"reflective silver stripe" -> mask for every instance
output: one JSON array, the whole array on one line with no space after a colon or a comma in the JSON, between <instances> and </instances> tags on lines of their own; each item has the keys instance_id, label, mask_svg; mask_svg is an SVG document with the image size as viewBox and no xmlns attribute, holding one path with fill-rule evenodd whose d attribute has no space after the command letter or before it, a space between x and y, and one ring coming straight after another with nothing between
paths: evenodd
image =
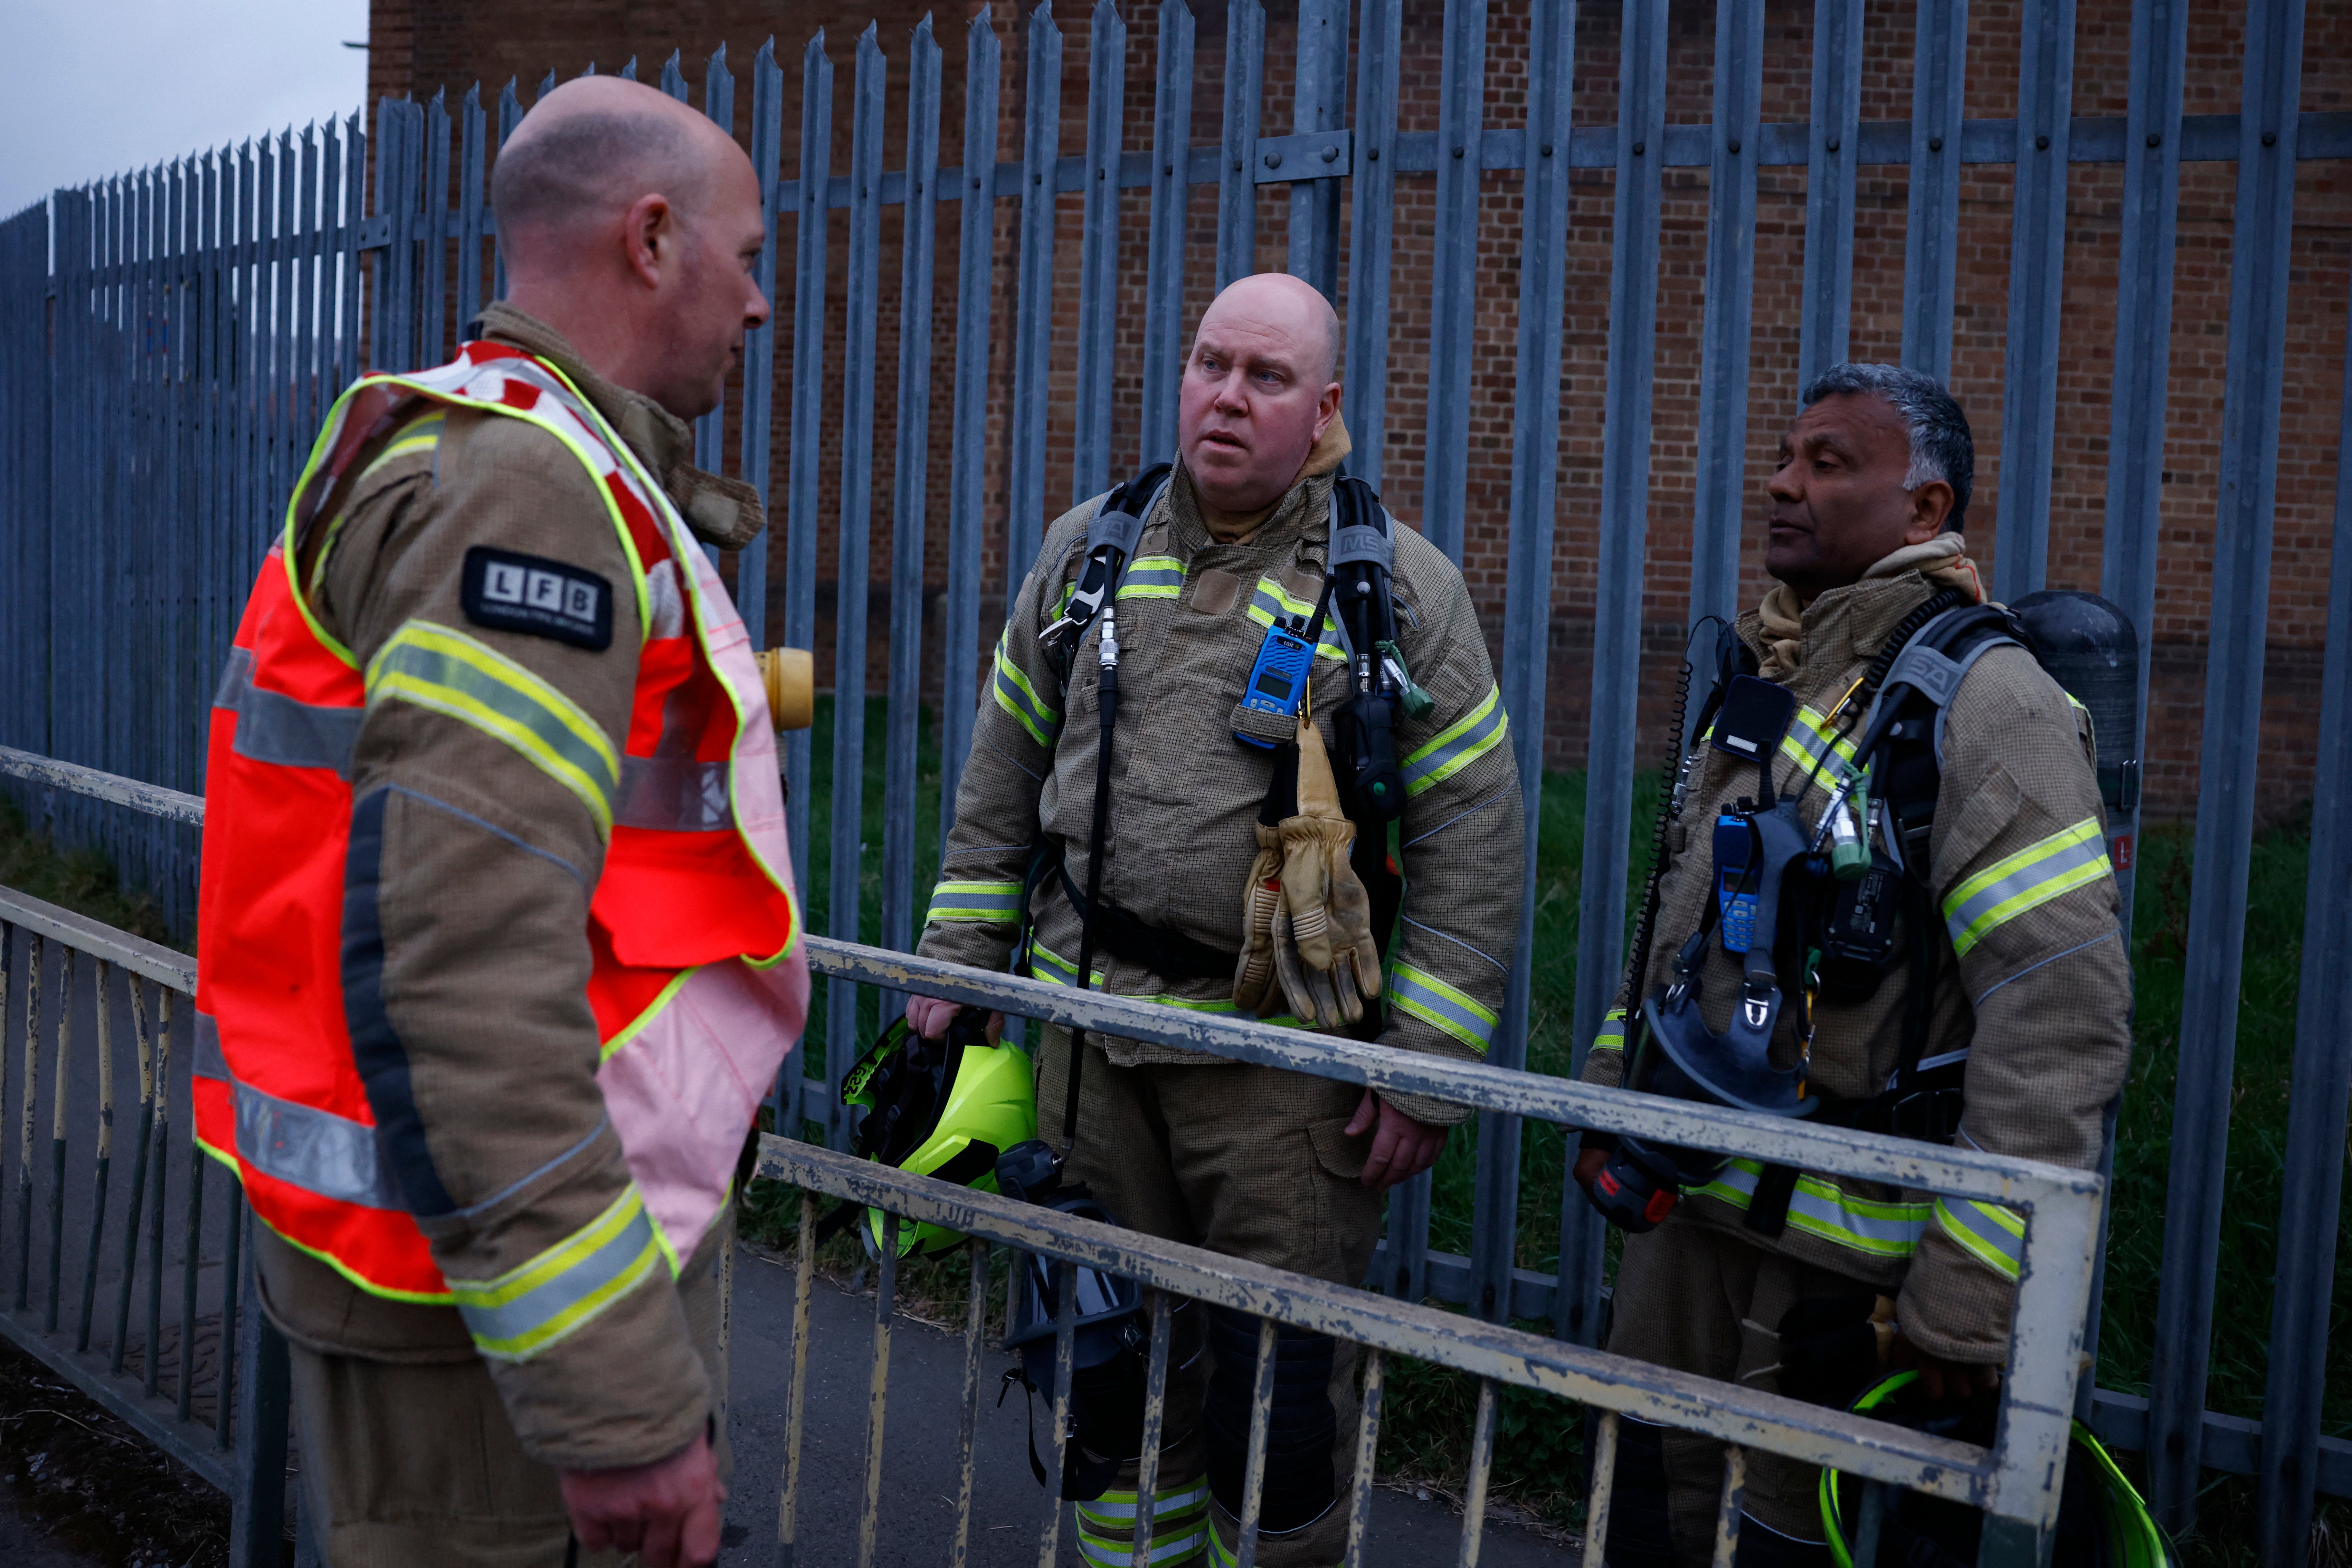
<instances>
[{"instance_id":1,"label":"reflective silver stripe","mask_svg":"<svg viewBox=\"0 0 2352 1568\"><path fill-rule=\"evenodd\" d=\"M236 1152L242 1161L262 1173L319 1195L367 1207L407 1213L407 1205L388 1163L380 1158L373 1127L333 1113L284 1100L235 1079L226 1064L215 1018L198 1013L193 1070L196 1077L230 1084L234 1109Z\"/></svg>"},{"instance_id":2,"label":"reflective silver stripe","mask_svg":"<svg viewBox=\"0 0 2352 1568\"><path fill-rule=\"evenodd\" d=\"M503 1360L525 1361L585 1324L655 1271L662 1258L652 1218L634 1186L597 1219L506 1276L492 1280L448 1279L449 1287L478 1351Z\"/></svg>"},{"instance_id":3,"label":"reflective silver stripe","mask_svg":"<svg viewBox=\"0 0 2352 1568\"><path fill-rule=\"evenodd\" d=\"M1462 1041L1483 1054L1488 1047L1497 1020L1493 1013L1463 993L1432 975L1399 962L1391 973L1391 998L1400 1008Z\"/></svg>"},{"instance_id":4,"label":"reflective silver stripe","mask_svg":"<svg viewBox=\"0 0 2352 1568\"><path fill-rule=\"evenodd\" d=\"M1966 955L1990 931L2065 893L2100 880L2111 874L2103 835L2096 818L2087 818L1993 864L1961 883L1945 900L1944 914L1957 954Z\"/></svg>"},{"instance_id":5,"label":"reflective silver stripe","mask_svg":"<svg viewBox=\"0 0 2352 1568\"><path fill-rule=\"evenodd\" d=\"M371 1208L408 1212L390 1166L379 1158L374 1128L331 1113L282 1100L232 1079L237 1154L242 1161L266 1174L318 1195Z\"/></svg>"},{"instance_id":6,"label":"reflective silver stripe","mask_svg":"<svg viewBox=\"0 0 2352 1568\"><path fill-rule=\"evenodd\" d=\"M1507 730L1507 717L1496 686L1461 719L1404 760L1402 771L1408 795L1416 795L1454 774L1503 741Z\"/></svg>"},{"instance_id":7,"label":"reflective silver stripe","mask_svg":"<svg viewBox=\"0 0 2352 1568\"><path fill-rule=\"evenodd\" d=\"M262 763L284 766L329 768L348 778L364 711L363 708L310 704L254 685L254 657L250 649L234 648L215 694L213 706L230 710L238 714L232 748L236 753Z\"/></svg>"},{"instance_id":8,"label":"reflective silver stripe","mask_svg":"<svg viewBox=\"0 0 2352 1568\"><path fill-rule=\"evenodd\" d=\"M1926 1227L1927 1205L1905 1202L1887 1203L1859 1198L1817 1178L1801 1174L1791 1193L1787 1222L1797 1230L1876 1258L1910 1257ZM1757 1161L1738 1158L1693 1195L1706 1195L1744 1211L1751 1206L1761 1168Z\"/></svg>"},{"instance_id":9,"label":"reflective silver stripe","mask_svg":"<svg viewBox=\"0 0 2352 1568\"><path fill-rule=\"evenodd\" d=\"M216 1020L210 1015L200 1011L196 1014L194 1047L192 1071L194 1077L220 1081L231 1081L220 1044Z\"/></svg>"},{"instance_id":10,"label":"reflective silver stripe","mask_svg":"<svg viewBox=\"0 0 2352 1568\"><path fill-rule=\"evenodd\" d=\"M2005 1213L1971 1200L1938 1198L1934 1203L1934 1215L1955 1242L1989 1267L2011 1280L2018 1279L2023 1253L2022 1221L2016 1231L2002 1223Z\"/></svg>"},{"instance_id":11,"label":"reflective silver stripe","mask_svg":"<svg viewBox=\"0 0 2352 1568\"><path fill-rule=\"evenodd\" d=\"M700 762L688 757L624 757L614 810L614 826L681 832L726 831L733 826L730 790L730 763Z\"/></svg>"}]
</instances>

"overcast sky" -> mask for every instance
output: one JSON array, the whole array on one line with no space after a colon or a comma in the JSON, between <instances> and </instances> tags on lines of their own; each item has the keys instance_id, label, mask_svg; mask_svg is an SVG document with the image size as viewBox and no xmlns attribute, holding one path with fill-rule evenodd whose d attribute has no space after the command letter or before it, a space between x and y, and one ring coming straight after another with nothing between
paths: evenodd
<instances>
[{"instance_id":1,"label":"overcast sky","mask_svg":"<svg viewBox=\"0 0 2352 1568\"><path fill-rule=\"evenodd\" d=\"M0 214L13 213L60 185L69 185L356 109L363 96L367 55L342 44L367 39L367 0L0 0L0 58L10 62L9 83L0 94Z\"/></svg>"}]
</instances>

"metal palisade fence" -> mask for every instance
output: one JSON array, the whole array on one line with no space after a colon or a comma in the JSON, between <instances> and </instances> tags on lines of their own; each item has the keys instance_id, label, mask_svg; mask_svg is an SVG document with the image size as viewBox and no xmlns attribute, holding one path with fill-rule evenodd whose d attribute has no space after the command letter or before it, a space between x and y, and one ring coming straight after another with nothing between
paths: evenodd
<instances>
[{"instance_id":1,"label":"metal palisade fence","mask_svg":"<svg viewBox=\"0 0 2352 1568\"><path fill-rule=\"evenodd\" d=\"M821 34L790 71L762 47L749 68L748 143L770 205L762 282L792 295L751 338L730 404L697 429L702 465L738 473L770 495L780 560L764 538L727 563L754 638L816 647L828 570L837 692L886 670L883 735L869 742L862 702L841 702L833 729L829 935L906 949L919 929L919 868L932 862L970 737L981 652L1063 504L1108 487L1115 457L1167 453L1187 320L1215 287L1262 264L1263 186L1286 198L1286 263L1341 303L1347 328L1345 417L1377 486L1391 423L1423 426L1420 527L1459 561L1471 504L1473 362L1507 353L1480 340L1481 190L1509 186L1517 283L1499 666L1531 822L1541 789L1558 572L1571 169L1611 177L1604 419L1589 652L1591 722L1572 1029L1591 1039L1622 961L1651 497L1664 178L1668 168L1706 173L1706 279L1696 406L1672 433L1697 453L1688 602L1692 618L1738 608L1760 169L1803 170L1801 376L1846 357L1855 299L1857 176L1899 167L1906 175L1904 359L1950 371L1964 164L2011 174L1997 597L2042 585L2048 557L2068 169L2120 164L2119 255L2100 588L2142 628L2143 691L2155 609L2177 228L2183 164L2236 166L2218 512L2158 1344L2147 1403L2084 1391L2106 1436L2147 1454L2160 1514L2192 1519L2200 1466L2259 1472L2266 1554L2289 1562L2315 1489L2352 1496L2352 1447L2318 1436L2345 1124L2352 918L2339 823L2352 750L2352 422L2337 456L2338 486L2286 1189L2264 1420L2258 1429L2206 1412L2272 567L2297 161L2352 156L2352 114L2302 113L2303 0L2254 0L2246 9L2239 113L2186 117L2187 9L2179 0L2137 0L2126 113L2078 118L2073 0L2022 0L2012 118L1965 120L1966 0L1918 0L1909 122L1863 120L1861 0L1815 0L1808 120L1764 121L1764 8L1717 0L1713 43L1713 120L1668 124L1669 13L1664 0L1622 0L1613 127L1572 123L1576 17L1569 0L1494 6L1494 20L1525 25L1508 129L1486 123L1491 102L1487 0L1444 0L1434 130L1402 130L1403 0L1300 0L1287 55L1269 48L1260 0L1229 0L1222 22L1222 107L1214 142L1193 139L1195 19L1181 0L1157 10L1150 84L1129 81L1127 25L1106 0L1086 27L1083 153L1065 153L1063 32L1047 5L1011 28L983 11L961 42L960 163L941 161L950 83L928 20L895 58L869 27L854 46L845 161L835 145L835 66ZM496 297L486 169L524 109L512 82L493 104L385 100L365 117L70 189L0 224L0 745L200 793L205 715L234 620L323 412L362 366L404 369L438 362L484 300ZM1381 1283L1591 1343L1600 1325L1601 1228L1578 1194L1565 1194L1551 1274L1516 1269L1519 1117L1480 1112L1474 1241L1466 1258L1430 1250L1426 1178L1392 1199ZM185 822L58 795L44 807L65 837L108 849L182 930L193 925L196 832ZM857 979L830 979L824 1073L788 1068L790 1109L841 1145ZM860 931L864 760L878 742L886 779L879 930ZM722 48L695 92L676 55L661 85L734 131L737 78ZM1525 1066L1534 899L1492 1065ZM814 760L808 734L786 746L796 868L804 889ZM938 702L942 821L919 819L920 709ZM1395 260L1406 205L1429 236L1425 288ZM877 409L886 304L896 303L896 408ZM1427 371L1391 384L1398 331L1409 319ZM876 589L887 578L887 647L868 647ZM1189 243L1213 189L1213 254ZM932 642L926 575L943 560Z\"/></svg>"}]
</instances>

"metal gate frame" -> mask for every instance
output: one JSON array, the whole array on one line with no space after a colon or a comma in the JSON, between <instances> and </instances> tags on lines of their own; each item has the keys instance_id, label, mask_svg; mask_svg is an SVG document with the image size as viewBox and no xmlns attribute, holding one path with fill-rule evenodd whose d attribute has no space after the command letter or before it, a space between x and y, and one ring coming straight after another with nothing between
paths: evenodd
<instances>
[{"instance_id":1,"label":"metal gate frame","mask_svg":"<svg viewBox=\"0 0 2352 1568\"><path fill-rule=\"evenodd\" d=\"M844 437L836 685L861 687L877 368L853 353L837 384L825 372L828 225L846 222L852 345L875 343L884 282L881 214L905 208L896 493L889 500L898 578L922 559L935 233L940 202L961 201L944 648L948 691L976 689L988 363L1009 337L1015 387L1005 452L1013 514L1042 519L1047 497L1044 386L1056 352L1069 352L1087 417L1076 443L1074 491L1107 483L1118 248L1108 243L1127 192L1149 192L1144 360L1164 373L1177 350L1187 294L1178 213L1191 188L1215 186L1219 282L1247 268L1258 186L1287 186L1291 267L1337 293L1346 180L1347 414L1377 485L1390 305L1389 226L1398 175L1434 175L1437 256L1471 255L1478 231L1481 174L1521 175L1523 262L1501 681L1531 813L1541 786L1568 169L1616 176L1601 580L1643 580L1661 169L1710 174L1693 616L1734 608L1759 168L1804 166L1808 191L1801 369L1842 358L1853 304L1854 182L1864 165L1907 166L1905 360L1947 367L1960 165L2015 166L1999 595L2041 584L2046 547L2066 170L2119 161L2125 171L2103 589L2146 626L2152 617L2177 208L2181 164L2231 160L2238 167L2222 448L2188 977L2153 1398L2093 1400L2086 1412L2111 1436L2147 1447L2160 1515L2192 1521L2200 1464L2257 1468L2266 1561L2286 1563L2305 1538L2314 1488L2352 1492L2352 1448L2317 1437L2348 1078L2352 903L2344 889L2347 663L2352 663L2352 463L2342 462L2273 1360L2260 1432L2203 1411L2252 827L2295 170L2298 160L2352 156L2352 114L2298 112L2303 0L2251 0L2238 115L2185 116L2183 0L2137 0L2127 111L2118 118L2075 118L2071 102L2074 0L2023 0L2018 116L1961 120L1965 0L1918 0L1917 74L1909 122L1860 120L1862 0L1817 0L1808 121L1760 121L1761 11L1748 0L1717 0L1714 121L1665 124L1664 0L1622 0L1619 112L1614 128L1570 123L1571 0L1532 0L1528 118L1522 129L1485 123L1487 0L1446 0L1438 130L1397 132L1402 0L1301 0L1288 131L1265 135L1265 16L1259 0L1232 0L1222 140L1187 147L1179 102L1190 102L1192 24L1181 3L1160 11L1149 153L1124 145L1125 25L1106 0L1090 25L1086 152L1060 153L1062 35L1046 5L1027 13L1021 158L994 162L1002 38L984 13L966 37L967 147L961 170L936 165L942 52L920 27L904 60L913 173L883 167L891 65L871 27L856 44L847 174L835 174L832 63L821 35L801 58L797 171L780 167L782 117L793 108L772 46L751 68L751 141L769 198L771 283L792 226L794 293L789 370L775 374L776 327L752 334L735 469L764 487L772 398L789 396L783 640L814 633L820 516L818 456L830 398ZM363 321L373 363L403 369L443 356L446 330L483 299L495 222L483 171L521 116L514 83L498 97L495 129L478 89L454 111L388 100L359 119L68 191L0 225L0 585L15 633L0 647L0 742L165 784L199 788L210 651L219 647L324 402L358 368ZM1483 1316L1533 1310L1588 1342L1597 1326L1599 1226L1565 1192L1557 1275L1538 1281L1513 1269L1519 1124L1504 1111L1483 1114L1472 1254L1433 1258L1428 1251L1426 1183L1391 1205L1390 1269ZM1599 595L1575 1033L1589 1041L1620 963L1638 679L1639 593ZM1473 321L1467 268L1441 265L1433 286L1423 528L1458 557ZM881 941L910 946L918 905L913 790L921 623L894 596ZM104 844L184 920L193 909L194 837L110 808L69 805L58 814L68 836ZM851 703L835 734L834 907L855 906L863 714ZM1077 337L1056 339L1055 197L1084 191ZM833 981L834 1066L808 1099L792 1071L793 1105L845 1137L838 1103L850 983ZM1012 321L990 320L990 246L1000 202L1016 209ZM1489 1060L1522 1064L1528 1003L1524 926L1510 1006ZM756 638L769 585L764 540L744 552L737 583ZM806 735L785 747L804 886L809 779ZM702 108L730 127L737 82L723 49L708 63ZM970 739L968 714L945 705L948 799ZM1147 399L1141 437L1164 447L1172 399ZM722 414L698 427L698 459L720 467ZM1024 527L1003 538L1012 583L1036 539ZM674 54L662 85L694 96Z\"/></svg>"},{"instance_id":2,"label":"metal gate frame","mask_svg":"<svg viewBox=\"0 0 2352 1568\"><path fill-rule=\"evenodd\" d=\"M813 936L804 939L811 969L834 982L929 994L1045 1022L1535 1119L2009 1206L2026 1219L1997 1438L1990 1450L1291 1273L892 1170L820 1146L762 1135L761 1174L1053 1259L1120 1274L1145 1287L1256 1313L1263 1321L1252 1473L1262 1479L1274 1322L1287 1322L1470 1373L1481 1381L1463 1562L1476 1562L1498 1384L1507 1384L1716 1436L1731 1445L1717 1562L1727 1568L1737 1543L1740 1450L1757 1447L1985 1510L1981 1568L2040 1568L2054 1537L2105 1191L2099 1173L1731 1110L1202 1014ZM13 1309L0 1304L0 1331L216 1486L235 1501L232 1560L242 1567L278 1561L288 1435L288 1348L258 1311L249 1248L239 1248L251 1216L236 1196L226 1239L219 1387L236 1386L209 1431L191 1424L192 1362L182 1355L175 1410L159 1390L164 1129L172 994L193 998L195 965L188 956L0 888L0 1023L12 998L11 936L26 937L23 1101L16 1213L17 1285ZM95 1231L82 1247L82 1301L72 1350L59 1342L62 1303L74 958L94 960L100 1057ZM113 1121L110 969L130 976L142 1079L142 1131L110 1345L91 1349ZM64 1002L53 1029L47 1305L33 1289L36 1096L42 1064L43 944L59 945ZM778 1562L793 1563L814 1209L804 1201ZM892 1296L882 1289L859 1562L873 1562ZM202 802L50 763L48 778L200 817ZM141 1240L151 1235L144 1386L123 1373ZM197 1220L189 1219L181 1345L194 1343ZM150 1229L142 1234L139 1212L152 1146L158 1187ZM1352 1563L1360 1563L1370 1462L1360 1467ZM1060 1508L1049 1503L1039 1561L1056 1562ZM1075 1321L1066 1310L1057 1329L1066 1392ZM156 985L158 1030L151 1044L140 981ZM1605 1486L1595 1481L1600 1520L1586 1561L1596 1564L1606 1517ZM1380 1419L1375 1371L1362 1443L1369 1454ZM1155 1360L1166 1374L1166 1312L1155 1314ZM966 1466L979 1383L966 1378ZM201 1205L205 1159L196 1154L191 1202ZM1054 1404L1054 1432L1069 1431L1066 1395Z\"/></svg>"}]
</instances>

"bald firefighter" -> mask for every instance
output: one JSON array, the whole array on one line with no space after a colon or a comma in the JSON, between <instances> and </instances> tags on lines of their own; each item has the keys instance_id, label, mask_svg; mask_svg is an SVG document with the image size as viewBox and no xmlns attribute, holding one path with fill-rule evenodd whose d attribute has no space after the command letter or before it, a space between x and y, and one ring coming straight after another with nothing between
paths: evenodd
<instances>
[{"instance_id":1,"label":"bald firefighter","mask_svg":"<svg viewBox=\"0 0 2352 1568\"><path fill-rule=\"evenodd\" d=\"M1341 477L1338 321L1327 300L1297 279L1266 274L1234 282L1205 311L1181 371L1177 459L1054 521L998 644L920 952L982 968L1019 962L1038 978L1475 1060L1496 1027L1517 925L1523 845L1520 790L1486 645L1461 574L1435 546L1389 519L1367 486ZM1365 1280L1387 1188L1432 1165L1464 1109L1123 1038L1087 1037L1073 1074L1070 1034L1046 1029L1038 1061L1040 1132L1059 1142L1072 1079L1079 1083L1066 1178L1084 1183L1119 1225L1349 1286ZM1150 1551L1155 1563L1234 1561L1257 1347L1256 1321L1239 1313L1181 1308ZM1355 1346L1286 1329L1280 1336L1257 1561L1276 1568L1339 1560L1356 1448ZM1067 1460L1080 1549L1089 1563L1127 1563L1134 1544L1141 1364L1079 1369L1078 1437ZM919 997L908 1010L919 1032L940 1034L955 1009ZM1115 664L1118 695L1109 758L1098 757L1099 715Z\"/></svg>"},{"instance_id":2,"label":"bald firefighter","mask_svg":"<svg viewBox=\"0 0 2352 1568\"><path fill-rule=\"evenodd\" d=\"M563 85L535 105L497 159L492 193L510 286L447 366L362 378L338 401L247 606L212 719L199 984L198 1138L239 1173L256 1215L262 1303L291 1343L305 1518L334 1568L639 1560L658 1568L715 1560L725 1490L716 1272L759 1097L802 1027L808 994L769 715L744 629L704 550L747 543L764 522L753 490L690 468L690 419L715 407L745 332L770 314L751 270L764 238L759 184L748 158L709 122L646 86L595 77Z\"/></svg>"}]
</instances>

